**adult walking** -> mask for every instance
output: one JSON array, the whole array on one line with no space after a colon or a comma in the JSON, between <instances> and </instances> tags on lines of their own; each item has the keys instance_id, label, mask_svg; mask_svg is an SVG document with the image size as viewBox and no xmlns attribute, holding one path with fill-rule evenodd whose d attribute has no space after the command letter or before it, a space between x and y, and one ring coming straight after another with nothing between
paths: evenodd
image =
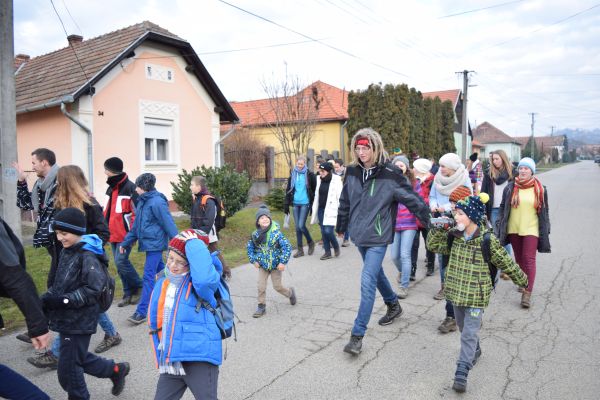
<instances>
[{"instance_id":1,"label":"adult walking","mask_svg":"<svg viewBox=\"0 0 600 400\"><path fill-rule=\"evenodd\" d=\"M123 307L136 303L138 296L143 285L141 278L129 259L131 248L126 248L123 254L118 250L126 235L132 227L135 219L135 205L138 196L135 190L135 185L123 170L123 161L117 157L112 157L103 162L108 186L103 210L110 234L109 240L114 260L123 288L123 298L117 305Z\"/></svg>"},{"instance_id":2,"label":"adult walking","mask_svg":"<svg viewBox=\"0 0 600 400\"><path fill-rule=\"evenodd\" d=\"M318 220L321 230L323 241L324 254L320 258L320 260L326 260L332 258L331 248L333 248L335 257L340 256L340 246L335 235L334 231L337 221L339 202L343 186L342 177L333 173L333 165L329 162L325 162L319 165L319 175L316 186L314 202L313 201L311 224L314 224Z\"/></svg>"},{"instance_id":3,"label":"adult walking","mask_svg":"<svg viewBox=\"0 0 600 400\"><path fill-rule=\"evenodd\" d=\"M551 253L551 248L549 239L550 229L549 211L547 190L535 175L536 165L533 159L526 157L521 159L518 165L518 175L513 182L509 182L503 192L498 219L495 226L495 232L503 246L510 242L513 249L516 261L528 278L529 286L522 293L521 306L528 309L531 304L531 296L534 287L536 272L536 258L537 252L544 253Z\"/></svg>"},{"instance_id":4,"label":"adult walking","mask_svg":"<svg viewBox=\"0 0 600 400\"><path fill-rule=\"evenodd\" d=\"M429 199L432 183L433 185L434 175L430 172L433 165L431 161L425 158L419 158L413 162L413 174L420 184L422 192L422 196L428 206L430 203ZM420 234L423 238L425 244L429 230L427 227L419 226L414 239L411 251L412 270L416 271L418 256L418 251L420 244ZM425 247L426 249L426 276L431 276L434 274L435 254Z\"/></svg>"},{"instance_id":5,"label":"adult walking","mask_svg":"<svg viewBox=\"0 0 600 400\"><path fill-rule=\"evenodd\" d=\"M297 249L293 256L294 258L304 256L303 243L303 236L306 238L308 247L308 255L313 255L315 244L306 226L306 221L314 199L314 195L316 187L316 179L314 173L308 170L306 158L303 156L299 156L296 161L296 165L287 181L286 192L284 203L284 212L289 215L289 207L293 206L293 215L296 229Z\"/></svg>"},{"instance_id":6,"label":"adult walking","mask_svg":"<svg viewBox=\"0 0 600 400\"><path fill-rule=\"evenodd\" d=\"M352 138L351 145L353 152L353 164L348 167L338 210L339 224L339 232L344 232L349 229L351 239L356 245L364 263L361 275L361 300L349 343L345 346L344 351L353 355L358 355L362 348L362 342L374 305L376 290L380 292L387 307L387 312L378 322L381 326L390 324L403 313L397 296L384 273L382 263L386 253L387 245L392 243L394 234L394 225L398 202L403 203L426 227L429 223L429 210L423 199L414 192L408 180L404 177L399 169L391 164L380 135L370 127L358 131Z\"/></svg>"}]
</instances>

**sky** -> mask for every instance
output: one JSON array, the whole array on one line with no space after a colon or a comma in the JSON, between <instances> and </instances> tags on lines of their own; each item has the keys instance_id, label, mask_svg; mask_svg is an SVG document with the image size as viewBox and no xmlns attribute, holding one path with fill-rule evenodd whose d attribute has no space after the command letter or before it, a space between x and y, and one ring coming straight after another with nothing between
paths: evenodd
<instances>
[{"instance_id":1,"label":"sky","mask_svg":"<svg viewBox=\"0 0 600 400\"><path fill-rule=\"evenodd\" d=\"M441 1L336 0L101 0L14 0L14 18L15 52L38 56L67 46L66 36L57 14L61 17L67 32L90 38L148 20L189 41L229 102L266 98L262 83L282 81L286 75L297 77L307 85L317 80L348 90L366 89L370 83L406 84L423 92L463 88L462 71L469 70L468 117L472 127L487 121L512 136L531 135L531 113L535 113L535 136L543 136L561 128L582 129L600 128L600 0L465 0Z\"/></svg>"}]
</instances>

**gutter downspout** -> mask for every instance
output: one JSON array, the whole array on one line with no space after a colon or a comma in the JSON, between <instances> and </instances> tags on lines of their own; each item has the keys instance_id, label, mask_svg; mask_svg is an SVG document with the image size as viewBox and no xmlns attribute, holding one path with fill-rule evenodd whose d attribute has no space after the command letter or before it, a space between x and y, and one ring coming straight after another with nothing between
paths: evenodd
<instances>
[{"instance_id":1,"label":"gutter downspout","mask_svg":"<svg viewBox=\"0 0 600 400\"><path fill-rule=\"evenodd\" d=\"M215 160L218 160L218 164L217 167L222 167L223 165L223 161L220 156L220 146L222 142L236 130L236 124L237 126L240 122L241 121L236 121L234 122L233 123L232 128L225 133L215 144Z\"/></svg>"},{"instance_id":2,"label":"gutter downspout","mask_svg":"<svg viewBox=\"0 0 600 400\"><path fill-rule=\"evenodd\" d=\"M92 194L94 189L93 168L93 161L92 154L93 156L92 148L93 150L92 141L92 132L90 128L89 128L70 114L66 109L66 106L64 102L61 102L60 107L62 113L69 119L78 126L85 131L88 136L87 150L88 160L88 175L89 183Z\"/></svg>"},{"instance_id":3,"label":"gutter downspout","mask_svg":"<svg viewBox=\"0 0 600 400\"><path fill-rule=\"evenodd\" d=\"M341 125L340 130L340 147L341 159L345 161L343 162L346 162L345 157L345 151L344 134L344 130L348 124L349 121L347 120Z\"/></svg>"}]
</instances>

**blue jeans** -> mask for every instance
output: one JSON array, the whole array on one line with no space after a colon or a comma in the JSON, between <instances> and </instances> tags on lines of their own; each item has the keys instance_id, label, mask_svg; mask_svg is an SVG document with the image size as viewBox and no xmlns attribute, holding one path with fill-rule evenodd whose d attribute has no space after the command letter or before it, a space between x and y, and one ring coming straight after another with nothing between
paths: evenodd
<instances>
[{"instance_id":1,"label":"blue jeans","mask_svg":"<svg viewBox=\"0 0 600 400\"><path fill-rule=\"evenodd\" d=\"M499 214L499 208L492 208L490 218L492 227L495 227L496 221L498 220ZM511 244L510 243L504 246L504 247L510 256L513 256L513 252Z\"/></svg>"},{"instance_id":2,"label":"blue jeans","mask_svg":"<svg viewBox=\"0 0 600 400\"><path fill-rule=\"evenodd\" d=\"M98 323L107 336L115 336L117 333L116 329L114 326L107 313L100 313L99 316ZM57 334L57 336L52 343L51 347L51 351L57 358L60 354L60 334Z\"/></svg>"},{"instance_id":3,"label":"blue jeans","mask_svg":"<svg viewBox=\"0 0 600 400\"><path fill-rule=\"evenodd\" d=\"M412 264L412 250L414 238L417 232L416 230L405 230L403 231L395 232L394 240L391 249L391 257L394 264L402 276L401 279L401 286L404 288L408 288Z\"/></svg>"},{"instance_id":4,"label":"blue jeans","mask_svg":"<svg viewBox=\"0 0 600 400\"><path fill-rule=\"evenodd\" d=\"M3 364L0 364L0 398L17 399L31 399L40 400L51 399L48 395L43 392L34 384L24 377Z\"/></svg>"},{"instance_id":5,"label":"blue jeans","mask_svg":"<svg viewBox=\"0 0 600 400\"><path fill-rule=\"evenodd\" d=\"M449 260L449 255L435 254L437 255L440 272L441 283L444 284L445 280L445 276L446 268L448 264Z\"/></svg>"},{"instance_id":6,"label":"blue jeans","mask_svg":"<svg viewBox=\"0 0 600 400\"><path fill-rule=\"evenodd\" d=\"M293 215L295 223L296 230L297 244L298 249L301 249L303 245L302 240L303 235L307 238L307 243L311 243L312 239L310 234L306 226L306 221L309 213L310 205L306 204L307 205L293 205Z\"/></svg>"},{"instance_id":7,"label":"blue jeans","mask_svg":"<svg viewBox=\"0 0 600 400\"><path fill-rule=\"evenodd\" d=\"M129 257L132 247L124 248L125 253L121 254L119 251L120 243L110 243L116 268L122 282L123 288L124 296L131 296L136 291L143 286L142 280L129 259Z\"/></svg>"},{"instance_id":8,"label":"blue jeans","mask_svg":"<svg viewBox=\"0 0 600 400\"><path fill-rule=\"evenodd\" d=\"M388 245L376 247L358 247L364 263L361 276L361 299L357 315L352 330L352 335L359 336L364 336L373 309L376 293L378 289L386 303L392 303L397 301L397 295L393 290L389 281L385 275L382 265Z\"/></svg>"},{"instance_id":9,"label":"blue jeans","mask_svg":"<svg viewBox=\"0 0 600 400\"><path fill-rule=\"evenodd\" d=\"M163 270L165 266L162 259L162 251L146 251L146 258L144 268L143 283L142 294L135 312L145 317L147 315L148 305L155 283L156 275Z\"/></svg>"},{"instance_id":10,"label":"blue jeans","mask_svg":"<svg viewBox=\"0 0 600 400\"><path fill-rule=\"evenodd\" d=\"M340 249L334 231L334 226L327 225L323 225L324 215L324 208L319 208L318 213L319 225L320 225L323 242L323 246L325 253L330 253L332 246L336 250Z\"/></svg>"}]
</instances>

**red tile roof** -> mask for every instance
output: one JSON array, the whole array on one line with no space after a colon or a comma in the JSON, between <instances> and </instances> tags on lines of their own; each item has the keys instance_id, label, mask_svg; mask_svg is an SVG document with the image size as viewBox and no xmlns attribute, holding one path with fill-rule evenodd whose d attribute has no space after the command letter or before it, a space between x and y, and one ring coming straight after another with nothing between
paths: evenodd
<instances>
[{"instance_id":1,"label":"red tile roof","mask_svg":"<svg viewBox=\"0 0 600 400\"><path fill-rule=\"evenodd\" d=\"M534 137L537 148L541 151L542 149L546 150L551 148L555 146L564 146L564 144L566 137L565 135L558 135L556 136L550 136ZM514 140L519 143L522 149L524 149L529 141L530 136L523 137L513 137Z\"/></svg>"},{"instance_id":2,"label":"red tile roof","mask_svg":"<svg viewBox=\"0 0 600 400\"><path fill-rule=\"evenodd\" d=\"M423 98L432 98L439 97L442 102L450 100L452 103L455 110L462 90L456 89L451 89L451 90L428 92L422 93Z\"/></svg>"},{"instance_id":3,"label":"red tile roof","mask_svg":"<svg viewBox=\"0 0 600 400\"><path fill-rule=\"evenodd\" d=\"M473 131L473 138L479 142L483 144L494 143L514 143L517 141L505 133L488 122L484 122L476 127Z\"/></svg>"},{"instance_id":4,"label":"red tile roof","mask_svg":"<svg viewBox=\"0 0 600 400\"><path fill-rule=\"evenodd\" d=\"M326 121L343 121L348 119L347 105L348 101L348 92L320 81L316 81L305 88L301 91L307 96L313 96L313 88L317 88L318 97L321 101L318 111L317 120L321 122ZM275 122L276 120L270 98L240 102L229 102L239 118L242 126L258 126Z\"/></svg>"}]
</instances>

